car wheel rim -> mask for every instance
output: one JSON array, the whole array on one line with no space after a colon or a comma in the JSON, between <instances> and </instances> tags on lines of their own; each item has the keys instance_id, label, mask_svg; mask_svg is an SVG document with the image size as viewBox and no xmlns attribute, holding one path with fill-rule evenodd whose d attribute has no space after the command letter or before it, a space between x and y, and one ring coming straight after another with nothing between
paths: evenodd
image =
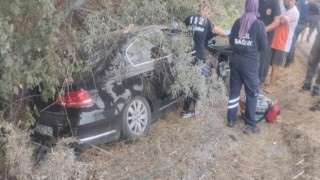
<instances>
[{"instance_id":1,"label":"car wheel rim","mask_svg":"<svg viewBox=\"0 0 320 180\"><path fill-rule=\"evenodd\" d=\"M131 132L137 135L138 135L142 134L146 128L148 119L148 113L147 109L145 105L142 101L138 100L134 100L130 105L128 109L127 118L127 120L128 126Z\"/></svg>"}]
</instances>

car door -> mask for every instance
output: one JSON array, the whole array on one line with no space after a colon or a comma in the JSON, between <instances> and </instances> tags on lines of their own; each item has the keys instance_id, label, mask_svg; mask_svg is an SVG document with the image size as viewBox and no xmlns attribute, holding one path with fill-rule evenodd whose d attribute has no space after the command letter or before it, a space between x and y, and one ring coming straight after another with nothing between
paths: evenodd
<instances>
[{"instance_id":1,"label":"car door","mask_svg":"<svg viewBox=\"0 0 320 180\"><path fill-rule=\"evenodd\" d=\"M169 95L169 87L173 80L170 70L170 66L168 60L170 58L170 54L165 53L163 50L164 45L167 40L165 34L160 30L155 30L139 36L131 42L128 46L126 50L126 57L130 64L129 70L133 74L128 73L129 76L137 78L138 77L143 81L144 87L144 92L145 96L151 98L156 109L160 110L172 101Z\"/></svg>"}]
</instances>

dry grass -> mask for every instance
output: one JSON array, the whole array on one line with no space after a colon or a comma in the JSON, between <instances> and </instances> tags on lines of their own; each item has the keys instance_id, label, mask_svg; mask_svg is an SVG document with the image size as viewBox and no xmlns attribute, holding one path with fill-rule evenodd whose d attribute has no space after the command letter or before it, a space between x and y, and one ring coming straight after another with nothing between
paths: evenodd
<instances>
[{"instance_id":1,"label":"dry grass","mask_svg":"<svg viewBox=\"0 0 320 180\"><path fill-rule=\"evenodd\" d=\"M7 142L4 149L6 153L5 158L6 158L3 163L6 164L5 168L7 168L7 173L6 177L15 177L18 179L30 179L32 176L32 169L33 165L32 156L33 148L31 144L30 143L30 139L28 134L14 126L15 125L4 123L2 122L0 126L2 130L6 130L0 135L5 137L3 140Z\"/></svg>"},{"instance_id":2,"label":"dry grass","mask_svg":"<svg viewBox=\"0 0 320 180\"><path fill-rule=\"evenodd\" d=\"M61 139L50 152L47 153L44 158L35 169L37 173L35 173L35 177L41 177L42 179L53 180L58 180L79 179L88 179L93 166L93 164L89 162L78 161L74 152L75 151L68 146L75 140L71 139Z\"/></svg>"},{"instance_id":3,"label":"dry grass","mask_svg":"<svg viewBox=\"0 0 320 180\"><path fill-rule=\"evenodd\" d=\"M16 179L20 180L39 179L53 180L74 179L88 179L93 166L91 162L83 162L77 160L73 150L69 145L74 140L70 139L63 139L56 144L56 146L49 151L39 163L35 163L33 154L38 145L34 143L31 143L30 136L30 132L22 131L14 125L5 123L3 121L0 126L2 134L1 135L1 142L6 145L1 147L1 151L5 151L5 159L2 159L1 174L0 179Z\"/></svg>"},{"instance_id":4,"label":"dry grass","mask_svg":"<svg viewBox=\"0 0 320 180\"><path fill-rule=\"evenodd\" d=\"M270 137L270 132L281 135L281 129L274 131L274 127L279 125L262 124L264 132L257 136L243 136L241 123L234 129L227 129L225 126L225 109L215 109L209 116L190 119L180 119L178 110L176 110L168 114L166 118L158 121L152 127L149 136L143 138L133 142L122 142L115 144L99 147L105 150L100 150L93 148L83 154L82 158L96 162L94 179L103 179L107 177L114 179L215 179L234 178L241 179L269 177L281 179L286 176L285 171L290 172L288 149L282 146L283 140L276 135ZM284 168L280 170L278 167L281 163Z\"/></svg>"}]
</instances>

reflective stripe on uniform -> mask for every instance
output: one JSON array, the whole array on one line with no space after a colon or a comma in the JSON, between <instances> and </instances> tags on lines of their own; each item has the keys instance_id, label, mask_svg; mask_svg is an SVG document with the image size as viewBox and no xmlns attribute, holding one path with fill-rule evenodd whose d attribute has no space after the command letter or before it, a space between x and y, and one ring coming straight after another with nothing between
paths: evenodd
<instances>
[{"instance_id":1,"label":"reflective stripe on uniform","mask_svg":"<svg viewBox=\"0 0 320 180\"><path fill-rule=\"evenodd\" d=\"M232 103L238 102L240 98L240 95L239 97L231 100L229 100L228 104L229 102L229 104Z\"/></svg>"},{"instance_id":2,"label":"reflective stripe on uniform","mask_svg":"<svg viewBox=\"0 0 320 180\"><path fill-rule=\"evenodd\" d=\"M228 109L232 109L236 107L238 107L239 103L236 103L236 104L228 106Z\"/></svg>"}]
</instances>

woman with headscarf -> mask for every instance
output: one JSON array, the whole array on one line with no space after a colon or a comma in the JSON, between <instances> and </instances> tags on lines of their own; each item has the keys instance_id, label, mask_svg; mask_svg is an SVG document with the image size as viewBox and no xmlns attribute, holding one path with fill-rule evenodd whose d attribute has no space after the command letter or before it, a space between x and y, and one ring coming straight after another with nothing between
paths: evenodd
<instances>
[{"instance_id":1,"label":"woman with headscarf","mask_svg":"<svg viewBox=\"0 0 320 180\"><path fill-rule=\"evenodd\" d=\"M257 103L257 98L259 94L259 79L258 75L259 71L259 63L260 51L267 47L267 40L264 23L256 18L259 17L258 8L258 0L246 0L245 11L240 18L235 21L231 30L229 37L229 42L233 49L233 54L230 63L230 68L231 72L230 79L230 90L228 106L228 127L234 127L237 117L237 113L240 97L240 93L242 85L245 87L246 101L245 122L246 126L243 132L248 134L259 133L260 129L256 126L255 115Z\"/></svg>"}]
</instances>

